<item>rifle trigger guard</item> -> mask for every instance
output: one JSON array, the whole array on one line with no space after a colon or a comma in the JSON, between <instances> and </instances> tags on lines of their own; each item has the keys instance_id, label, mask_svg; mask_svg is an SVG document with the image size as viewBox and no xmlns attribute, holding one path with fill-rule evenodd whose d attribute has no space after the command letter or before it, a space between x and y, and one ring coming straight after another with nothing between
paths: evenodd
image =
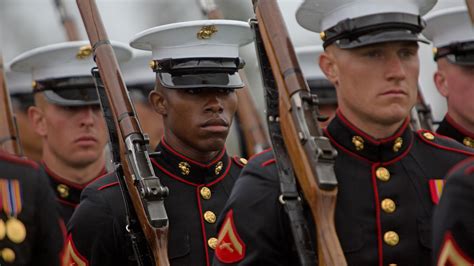
<instances>
[{"instance_id":1,"label":"rifle trigger guard","mask_svg":"<svg viewBox=\"0 0 474 266\"><path fill-rule=\"evenodd\" d=\"M296 199L297 201L301 201L301 197L297 196L299 197L290 197L286 196L286 198L282 193L278 198L279 202L283 205L285 205L288 199L289 200Z\"/></svg>"}]
</instances>

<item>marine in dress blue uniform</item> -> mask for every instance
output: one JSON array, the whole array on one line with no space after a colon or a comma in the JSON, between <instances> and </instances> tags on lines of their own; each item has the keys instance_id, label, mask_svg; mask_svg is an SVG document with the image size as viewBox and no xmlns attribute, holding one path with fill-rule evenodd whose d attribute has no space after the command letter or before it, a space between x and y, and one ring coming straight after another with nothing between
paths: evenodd
<instances>
[{"instance_id":1,"label":"marine in dress blue uniform","mask_svg":"<svg viewBox=\"0 0 474 266\"><path fill-rule=\"evenodd\" d=\"M434 5L433 1L317 1L308 0L304 2L297 13L297 19L302 26L313 31L321 31L325 49L319 60L321 69L335 86L338 96L339 111L324 132L338 152L334 168L338 183L338 190L335 214L335 227L348 265L430 265L432 250L431 234L433 208L438 202L440 194L439 189L448 170L458 162L474 154L472 150L450 139L428 131L413 132L409 127L409 111L415 103L418 72L417 42L423 40L418 36L424 25L419 15L425 13ZM270 150L250 159L236 183L218 224L219 230L214 265L299 265L288 217L279 198L281 194L277 169L275 163L279 158ZM314 224L305 203L308 225Z\"/></svg>"},{"instance_id":2,"label":"marine in dress blue uniform","mask_svg":"<svg viewBox=\"0 0 474 266\"><path fill-rule=\"evenodd\" d=\"M434 260L437 265L470 265L474 264L474 226L473 208L474 196L474 156L460 163L453 168L448 176L442 197L438 206L435 211L433 220Z\"/></svg>"},{"instance_id":3,"label":"marine in dress blue uniform","mask_svg":"<svg viewBox=\"0 0 474 266\"><path fill-rule=\"evenodd\" d=\"M34 265L51 266L60 265L60 255L64 242L65 226L59 214L59 207L55 201L54 196L48 185L46 176L41 172L37 163L10 155L0 150L0 265Z\"/></svg>"},{"instance_id":4,"label":"marine in dress blue uniform","mask_svg":"<svg viewBox=\"0 0 474 266\"><path fill-rule=\"evenodd\" d=\"M434 59L437 63L437 69L434 75L434 81L439 93L446 98L448 111L437 129L437 133L450 137L469 147L474 148L474 108L472 104L472 99L474 96L474 77L472 74L474 67L474 30L468 12L465 1L455 0L449 1L440 1L434 9L426 15L427 25L424 35L433 42L433 49Z\"/></svg>"},{"instance_id":5,"label":"marine in dress blue uniform","mask_svg":"<svg viewBox=\"0 0 474 266\"><path fill-rule=\"evenodd\" d=\"M153 56L151 65L156 73L155 89L149 97L153 108L163 116L165 134L151 157L153 169L163 185L169 188L169 196L164 200L169 220L168 254L171 265L211 265L217 241L216 221L246 160L242 158L228 156L225 147L225 140L237 106L235 90L244 87L237 71L243 67L243 62L239 57L238 47L252 41L252 33L247 23L235 21L214 20L210 21L194 21L165 25L150 29L138 34L131 43L132 47L153 51ZM126 228L126 219L122 196L115 175L107 175L87 187L82 194L80 204L69 223L66 261L91 265L137 265Z\"/></svg>"},{"instance_id":6,"label":"marine in dress blue uniform","mask_svg":"<svg viewBox=\"0 0 474 266\"><path fill-rule=\"evenodd\" d=\"M28 110L32 126L43 139L43 151L41 163L50 180L50 184L56 195L61 207L61 214L66 224L79 203L81 190L93 180L106 173L104 151L107 140L107 132L100 108L100 104L91 71L95 64L92 57L92 50L88 41L76 41L48 45L28 51L14 58L11 64L12 71L30 73L32 81L32 91L35 96L35 105ZM124 44L112 42L119 62L127 61L131 56L131 50Z\"/></svg>"}]
</instances>

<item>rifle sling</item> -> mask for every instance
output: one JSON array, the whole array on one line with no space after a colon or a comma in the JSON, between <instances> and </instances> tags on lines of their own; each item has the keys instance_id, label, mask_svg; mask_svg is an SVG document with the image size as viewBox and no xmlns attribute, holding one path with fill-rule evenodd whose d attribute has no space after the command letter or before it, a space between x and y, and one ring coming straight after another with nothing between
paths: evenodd
<instances>
[{"instance_id":1,"label":"rifle sling","mask_svg":"<svg viewBox=\"0 0 474 266\"><path fill-rule=\"evenodd\" d=\"M151 265L152 261L151 254L145 237L143 233L135 212L123 177L124 175L122 166L120 162L120 150L118 133L114 123L113 115L110 106L105 89L101 80L98 68L94 67L91 72L92 72L106 123L108 129L113 163L119 184L124 204L126 222L127 226L126 227L137 262L138 266Z\"/></svg>"},{"instance_id":2,"label":"rifle sling","mask_svg":"<svg viewBox=\"0 0 474 266\"><path fill-rule=\"evenodd\" d=\"M280 183L281 194L279 198L288 216L295 245L301 265L317 265L317 255L313 247L313 243L308 225L303 212L303 205L297 185L293 169L285 146L278 119L279 115L279 95L271 67L268 60L258 26L257 22L254 20L251 25L256 37L255 43L261 70L265 94L267 113L267 119L269 131L277 166Z\"/></svg>"}]
</instances>

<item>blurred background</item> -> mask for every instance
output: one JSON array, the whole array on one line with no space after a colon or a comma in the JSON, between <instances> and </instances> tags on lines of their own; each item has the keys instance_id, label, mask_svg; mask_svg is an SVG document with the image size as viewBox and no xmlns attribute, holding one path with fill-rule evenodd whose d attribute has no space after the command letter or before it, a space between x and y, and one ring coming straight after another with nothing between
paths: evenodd
<instances>
[{"instance_id":1,"label":"blurred background","mask_svg":"<svg viewBox=\"0 0 474 266\"><path fill-rule=\"evenodd\" d=\"M56 4L58 0L0 0L0 35L1 51L6 65L16 56L30 49L50 44L67 41L67 36L63 27ZM97 4L110 39L127 43L137 33L146 29L163 24L192 20L207 19L200 7L199 0L96 0ZM446 110L445 100L439 95L434 86L432 77L435 69L430 45L421 44L420 55L421 70L420 77L420 84L426 100L431 106L435 120L441 120ZM294 45L298 47L317 44L321 43L318 34L305 30L298 25L294 17L295 12L302 0L278 0ZM250 44L242 48L242 55L247 63L245 70L249 81L250 90L259 110L259 115L264 119L264 105L263 94L254 47ZM214 0L221 10L225 18L246 21L254 16L250 0ZM78 33L81 39L87 38L75 0L62 0L65 10L75 23L78 29ZM228 148L231 154L240 153L237 143L235 131L229 139Z\"/></svg>"}]
</instances>

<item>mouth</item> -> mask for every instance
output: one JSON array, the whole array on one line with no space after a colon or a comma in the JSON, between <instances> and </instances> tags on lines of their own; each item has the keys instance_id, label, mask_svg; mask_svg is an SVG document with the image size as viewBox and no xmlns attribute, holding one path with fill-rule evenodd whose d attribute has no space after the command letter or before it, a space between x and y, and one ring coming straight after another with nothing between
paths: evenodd
<instances>
[{"instance_id":1,"label":"mouth","mask_svg":"<svg viewBox=\"0 0 474 266\"><path fill-rule=\"evenodd\" d=\"M381 94L381 95L394 96L407 95L407 94L404 90L392 89L394 90L389 90Z\"/></svg>"},{"instance_id":2,"label":"mouth","mask_svg":"<svg viewBox=\"0 0 474 266\"><path fill-rule=\"evenodd\" d=\"M76 139L75 142L76 143L83 145L92 145L98 142L98 141L95 137L89 136L83 136Z\"/></svg>"},{"instance_id":3,"label":"mouth","mask_svg":"<svg viewBox=\"0 0 474 266\"><path fill-rule=\"evenodd\" d=\"M225 119L221 118L212 118L214 119L210 119L203 123L200 127L205 130L217 133L227 132L229 127L229 124Z\"/></svg>"}]
</instances>

